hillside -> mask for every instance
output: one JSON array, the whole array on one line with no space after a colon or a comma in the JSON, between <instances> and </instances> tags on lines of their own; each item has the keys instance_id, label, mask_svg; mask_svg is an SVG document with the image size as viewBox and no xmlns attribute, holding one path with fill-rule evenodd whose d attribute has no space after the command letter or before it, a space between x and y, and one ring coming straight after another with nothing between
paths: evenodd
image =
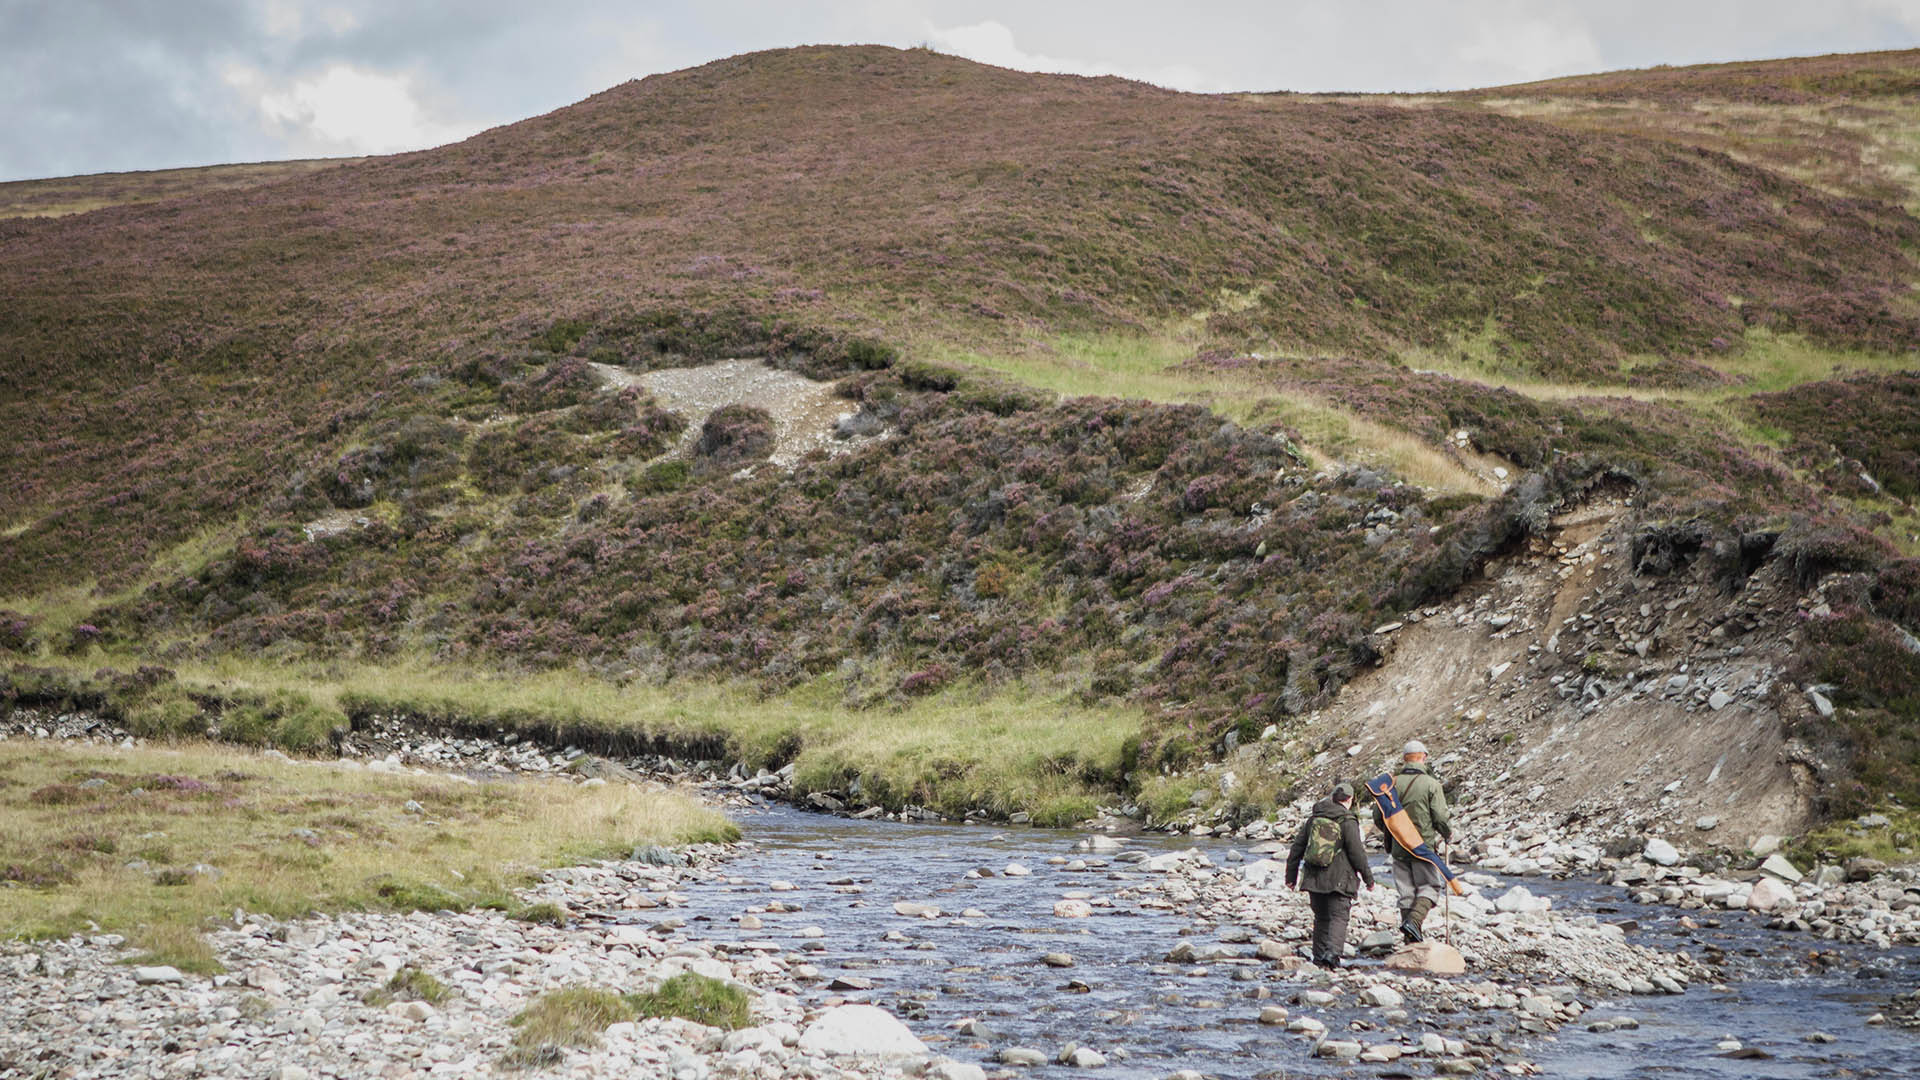
<instances>
[{"instance_id":1,"label":"hillside","mask_svg":"<svg viewBox=\"0 0 1920 1080\"><path fill-rule=\"evenodd\" d=\"M1443 104L1184 95L1127 82L1008 72L921 50L809 48L754 54L632 83L450 147L58 218L0 221L0 427L0 649L98 678L77 693L175 731L248 697L248 732L310 707L443 713L473 672L563 673L591 696L735 686L807 709L933 713L1011 698L1027 703L1007 737L1051 794L1141 789L1146 771L1199 761L1272 725L1309 757L1330 737L1307 719L1392 651L1376 628L1453 593L1593 497L1624 499L1636 553L1620 576L1681 575L1727 605L1751 579L1787 591L1768 615L1781 678L1836 684L1842 718L1814 739L1834 763L1811 797L1847 807L1917 794L1915 769L1896 765L1837 800L1857 761L1912 747L1918 663L1901 643L1915 616L1913 463L1920 226L1890 189L1868 198L1684 141L1499 115L1485 94ZM930 748L907 738L891 759L824 763L812 784L841 792L855 773L893 776L890 802L942 799L993 747ZM636 723L772 763L818 737L768 719L687 718ZM1829 616L1798 629L1792 597L1827 590ZM1064 746L1057 736L1092 712L1109 734ZM60 680L20 669L11 694L44 694ZM1890 646L1856 671L1844 641ZM372 671L409 689L336 689Z\"/></svg>"},{"instance_id":2,"label":"hillside","mask_svg":"<svg viewBox=\"0 0 1920 1080\"><path fill-rule=\"evenodd\" d=\"M154 202L217 191L235 191L363 160L355 157L267 162L0 182L0 218L65 216L115 206Z\"/></svg>"},{"instance_id":3,"label":"hillside","mask_svg":"<svg viewBox=\"0 0 1920 1080\"><path fill-rule=\"evenodd\" d=\"M1507 115L1529 116L1567 127L1662 139L1724 152L1844 196L1900 202L1910 210L1920 207L1920 152L1911 135L1920 117L1920 49L1606 73L1467 92L1450 97Z\"/></svg>"}]
</instances>

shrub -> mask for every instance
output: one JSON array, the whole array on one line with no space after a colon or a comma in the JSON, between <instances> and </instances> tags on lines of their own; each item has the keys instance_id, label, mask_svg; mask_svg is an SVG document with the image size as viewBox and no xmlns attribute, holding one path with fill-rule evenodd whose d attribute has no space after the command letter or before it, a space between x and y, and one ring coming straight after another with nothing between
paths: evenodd
<instances>
[{"instance_id":1,"label":"shrub","mask_svg":"<svg viewBox=\"0 0 1920 1080\"><path fill-rule=\"evenodd\" d=\"M714 410L704 421L694 451L704 469L719 470L736 468L745 463L765 458L774 449L775 439L772 417L765 409L733 403Z\"/></svg>"},{"instance_id":2,"label":"shrub","mask_svg":"<svg viewBox=\"0 0 1920 1080\"><path fill-rule=\"evenodd\" d=\"M506 383L501 388L501 401L516 412L532 413L576 406L593 398L602 388L601 378L584 360L564 357L549 364L539 372L524 379Z\"/></svg>"},{"instance_id":3,"label":"shrub","mask_svg":"<svg viewBox=\"0 0 1920 1080\"><path fill-rule=\"evenodd\" d=\"M26 654L35 651L36 643L32 631L37 619L14 610L0 609L0 650Z\"/></svg>"},{"instance_id":4,"label":"shrub","mask_svg":"<svg viewBox=\"0 0 1920 1080\"><path fill-rule=\"evenodd\" d=\"M692 464L679 458L652 463L636 470L628 476L627 485L634 494L644 496L678 491L690 482L692 475Z\"/></svg>"}]
</instances>

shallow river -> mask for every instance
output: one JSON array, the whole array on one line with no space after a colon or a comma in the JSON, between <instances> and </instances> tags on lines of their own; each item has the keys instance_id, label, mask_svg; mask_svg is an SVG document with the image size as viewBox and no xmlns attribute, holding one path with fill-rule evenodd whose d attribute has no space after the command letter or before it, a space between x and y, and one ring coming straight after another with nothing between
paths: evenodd
<instances>
[{"instance_id":1,"label":"shallow river","mask_svg":"<svg viewBox=\"0 0 1920 1080\"><path fill-rule=\"evenodd\" d=\"M991 1057L1003 1046L1027 1046L1052 1056L1069 1042L1092 1046L1110 1060L1099 1076L1157 1079L1182 1068L1225 1078L1331 1075L1429 1075L1432 1066L1411 1058L1391 1066L1339 1065L1310 1058L1306 1039L1254 1021L1262 1004L1282 1004L1302 985L1251 961L1172 966L1162 962L1188 920L1121 901L1084 919L1054 918L1053 903L1071 891L1102 897L1147 875L1124 863L1073 873L1045 861L1053 856L1103 858L1073 852L1081 833L1038 829L866 822L774 807L741 815L742 826L758 846L728 864L739 884L714 883L690 889L687 936L712 942L773 941L790 951L806 944L795 932L820 927L812 960L826 976L810 996L871 1000L895 1009L936 1052L997 1068ZM1594 1017L1635 1016L1639 1029L1596 1035L1576 1025L1514 1049L1553 1076L1677 1078L1920 1076L1920 1041L1904 1031L1864 1023L1893 992L1914 986L1920 954L1839 947L1833 964L1807 965L1814 939L1765 931L1753 915L1721 912L1723 927L1689 930L1678 925L1679 911L1628 904L1622 891L1586 882L1525 879L1530 890L1553 897L1556 910L1639 922L1630 940L1664 949L1726 950L1730 992L1697 985L1683 996L1583 999ZM1429 1015L1416 1008L1402 1033L1432 1030L1451 1036L1494 1029L1498 1014ZM1224 868L1234 844L1149 834L1128 845L1148 852L1198 846ZM748 908L776 901L801 910L761 915L762 929L741 930L734 921ZM1309 1009L1337 1032L1370 1009ZM1727 1059L1714 1046L1729 1035L1770 1058ZM939 906L939 919L899 917L891 906L901 900ZM948 1023L974 1016L992 1030L989 1038L957 1036ZM838 975L871 979L872 991L829 991L825 983ZM1072 955L1072 968L1047 968L1039 958L1050 951ZM1082 1071L1051 1065L1023 1072L1047 1079ZM1802 1037L1818 1029L1838 1037L1831 1045L1808 1044ZM1009 861L1031 868L1031 877L999 875ZM1265 985L1272 1001L1249 1000L1249 992ZM975 867L995 870L993 877L964 878ZM770 891L773 881L791 882L793 891ZM959 919L971 907L986 917ZM1274 902L1305 903L1294 893ZM1386 1030L1362 1039L1387 1042Z\"/></svg>"}]
</instances>

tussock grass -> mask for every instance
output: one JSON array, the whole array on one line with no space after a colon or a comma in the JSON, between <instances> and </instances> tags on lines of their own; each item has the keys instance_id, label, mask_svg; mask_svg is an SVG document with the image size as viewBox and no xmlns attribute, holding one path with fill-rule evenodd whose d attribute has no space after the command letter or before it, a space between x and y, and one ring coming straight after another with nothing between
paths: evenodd
<instances>
[{"instance_id":1,"label":"tussock grass","mask_svg":"<svg viewBox=\"0 0 1920 1080\"><path fill-rule=\"evenodd\" d=\"M143 951L125 960L128 964L172 966L186 974L211 975L224 972L226 968L204 936L191 926L175 922L163 922L142 927L133 938L134 945Z\"/></svg>"},{"instance_id":2,"label":"tussock grass","mask_svg":"<svg viewBox=\"0 0 1920 1080\"><path fill-rule=\"evenodd\" d=\"M698 974L688 973L670 978L651 991L622 995L601 987L568 987L544 992L513 1018L515 1050L506 1055L507 1065L539 1065L548 1055L548 1047L599 1047L603 1031L613 1024L645 1018L677 1017L729 1031L744 1027L751 1022L750 999L741 987Z\"/></svg>"},{"instance_id":3,"label":"tussock grass","mask_svg":"<svg viewBox=\"0 0 1920 1080\"><path fill-rule=\"evenodd\" d=\"M656 990L630 995L626 998L640 1017L678 1017L733 1031L750 1024L750 1002L745 991L739 987L710 977L692 973L686 973L664 980Z\"/></svg>"},{"instance_id":4,"label":"tussock grass","mask_svg":"<svg viewBox=\"0 0 1920 1080\"><path fill-rule=\"evenodd\" d=\"M514 1042L517 1047L528 1050L544 1046L597 1047L601 1042L601 1033L613 1024L635 1019L638 1014L632 1002L613 991L594 987L568 987L542 993L509 1022L515 1027Z\"/></svg>"},{"instance_id":5,"label":"tussock grass","mask_svg":"<svg viewBox=\"0 0 1920 1080\"><path fill-rule=\"evenodd\" d=\"M557 782L472 784L445 777L390 776L347 766L291 763L228 747L200 744L127 750L58 744L0 743L0 867L19 887L0 888L0 937L52 937L95 927L124 933L176 966L206 969L190 940L201 923L237 909L287 918L319 910L394 910L509 906L512 889L546 866L625 853L636 845L730 838L738 833L718 814L676 794L622 785L585 787ZM407 813L409 800L421 803L424 813Z\"/></svg>"},{"instance_id":6,"label":"tussock grass","mask_svg":"<svg viewBox=\"0 0 1920 1080\"><path fill-rule=\"evenodd\" d=\"M367 992L361 1000L377 1008L398 1000L417 1000L436 1005L442 1004L452 996L453 991L434 975L408 965L396 972L384 986Z\"/></svg>"}]
</instances>

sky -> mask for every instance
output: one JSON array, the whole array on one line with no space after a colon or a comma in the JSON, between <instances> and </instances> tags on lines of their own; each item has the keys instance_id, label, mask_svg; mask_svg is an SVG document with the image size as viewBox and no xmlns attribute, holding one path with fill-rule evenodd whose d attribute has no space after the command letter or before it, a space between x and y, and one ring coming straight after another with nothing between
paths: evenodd
<instances>
[{"instance_id":1,"label":"sky","mask_svg":"<svg viewBox=\"0 0 1920 1080\"><path fill-rule=\"evenodd\" d=\"M1471 88L1603 70L1920 46L1920 0L1186 0L703 0L673 4L646 0L24 0L0 0L0 180L236 162L387 153L435 146L555 109L627 80L765 48L824 43L916 45L1022 70L1121 75L1184 90L1410 91Z\"/></svg>"}]
</instances>

